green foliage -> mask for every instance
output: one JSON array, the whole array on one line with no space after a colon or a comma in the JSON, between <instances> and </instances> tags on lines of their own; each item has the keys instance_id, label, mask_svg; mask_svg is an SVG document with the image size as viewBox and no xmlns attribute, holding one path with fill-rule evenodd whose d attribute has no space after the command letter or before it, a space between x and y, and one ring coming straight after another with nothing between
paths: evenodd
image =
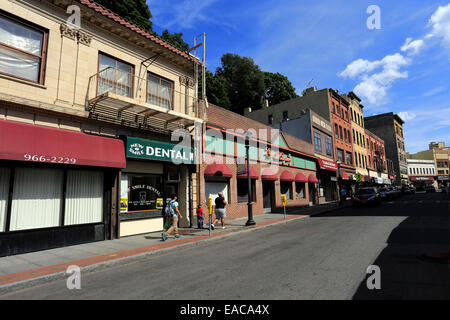
<instances>
[{"instance_id":1,"label":"green foliage","mask_svg":"<svg viewBox=\"0 0 450 320\"><path fill-rule=\"evenodd\" d=\"M244 113L245 108L260 109L263 98L268 99L270 105L276 104L297 97L295 90L288 78L278 73L263 72L254 62L251 58L228 53L222 56L221 61L222 66L218 68L214 74L208 70L206 74L206 92L209 102L230 110L240 114Z\"/></svg>"},{"instance_id":2,"label":"green foliage","mask_svg":"<svg viewBox=\"0 0 450 320\"><path fill-rule=\"evenodd\" d=\"M96 2L100 4L109 9L115 13L140 27L152 33L152 23L151 21L152 15L147 5L145 0L96 0Z\"/></svg>"},{"instance_id":3,"label":"green foliage","mask_svg":"<svg viewBox=\"0 0 450 320\"><path fill-rule=\"evenodd\" d=\"M266 99L269 101L269 105L274 105L290 99L296 98L299 96L295 93L295 89L292 85L288 78L279 73L264 72L265 86L266 89L265 94Z\"/></svg>"},{"instance_id":4,"label":"green foliage","mask_svg":"<svg viewBox=\"0 0 450 320\"><path fill-rule=\"evenodd\" d=\"M182 51L187 52L190 48L190 46L182 39L183 33L175 33L171 34L167 29L162 32L161 38L165 41L171 44Z\"/></svg>"}]
</instances>

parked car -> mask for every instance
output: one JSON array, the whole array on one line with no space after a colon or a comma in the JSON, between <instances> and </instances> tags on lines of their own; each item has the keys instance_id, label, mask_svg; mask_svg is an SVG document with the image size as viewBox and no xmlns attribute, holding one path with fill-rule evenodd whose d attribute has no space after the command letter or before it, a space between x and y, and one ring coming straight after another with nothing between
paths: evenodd
<instances>
[{"instance_id":1,"label":"parked car","mask_svg":"<svg viewBox=\"0 0 450 320\"><path fill-rule=\"evenodd\" d=\"M396 197L400 196L400 194L399 190L395 187L391 187L393 186L389 187L388 188L388 189L391 194L391 198L393 199L394 198L398 198Z\"/></svg>"},{"instance_id":2,"label":"parked car","mask_svg":"<svg viewBox=\"0 0 450 320\"><path fill-rule=\"evenodd\" d=\"M428 185L430 186L426 186L425 189L426 193L435 193L436 191L435 187L432 185Z\"/></svg>"},{"instance_id":3,"label":"parked car","mask_svg":"<svg viewBox=\"0 0 450 320\"><path fill-rule=\"evenodd\" d=\"M360 188L355 194L352 199L353 200L353 204L354 206L365 205L377 205L381 203L381 198L379 194L374 187L367 187L365 188Z\"/></svg>"},{"instance_id":4,"label":"parked car","mask_svg":"<svg viewBox=\"0 0 450 320\"><path fill-rule=\"evenodd\" d=\"M407 186L403 186L401 190L402 194L406 195L407 194L412 194L412 192L411 187Z\"/></svg>"},{"instance_id":5,"label":"parked car","mask_svg":"<svg viewBox=\"0 0 450 320\"><path fill-rule=\"evenodd\" d=\"M412 195L413 194L417 193L416 192L416 187L412 185L410 187Z\"/></svg>"},{"instance_id":6,"label":"parked car","mask_svg":"<svg viewBox=\"0 0 450 320\"><path fill-rule=\"evenodd\" d=\"M386 200L394 198L393 197L393 193L386 187L384 187L379 190L379 193L381 200Z\"/></svg>"}]
</instances>

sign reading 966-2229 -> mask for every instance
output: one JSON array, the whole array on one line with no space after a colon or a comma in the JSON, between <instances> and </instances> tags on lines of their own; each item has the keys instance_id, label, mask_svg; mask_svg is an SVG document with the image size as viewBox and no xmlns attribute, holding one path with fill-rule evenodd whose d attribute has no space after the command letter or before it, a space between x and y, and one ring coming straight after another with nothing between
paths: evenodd
<instances>
[{"instance_id":1,"label":"sign reading 966-2229","mask_svg":"<svg viewBox=\"0 0 450 320\"><path fill-rule=\"evenodd\" d=\"M78 159L74 158L56 156L40 155L25 154L24 156L24 160L26 161L41 162L45 162L63 164L76 164Z\"/></svg>"}]
</instances>

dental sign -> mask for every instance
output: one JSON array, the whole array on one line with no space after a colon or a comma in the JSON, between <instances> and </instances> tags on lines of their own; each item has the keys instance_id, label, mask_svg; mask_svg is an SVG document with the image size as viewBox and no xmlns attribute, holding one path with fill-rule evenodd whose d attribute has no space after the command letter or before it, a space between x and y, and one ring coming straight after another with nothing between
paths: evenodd
<instances>
[{"instance_id":1,"label":"dental sign","mask_svg":"<svg viewBox=\"0 0 450 320\"><path fill-rule=\"evenodd\" d=\"M193 148L171 143L151 140L143 139L132 137L127 137L126 152L126 157L147 160L165 161L170 162L188 164L194 164L195 157Z\"/></svg>"}]
</instances>

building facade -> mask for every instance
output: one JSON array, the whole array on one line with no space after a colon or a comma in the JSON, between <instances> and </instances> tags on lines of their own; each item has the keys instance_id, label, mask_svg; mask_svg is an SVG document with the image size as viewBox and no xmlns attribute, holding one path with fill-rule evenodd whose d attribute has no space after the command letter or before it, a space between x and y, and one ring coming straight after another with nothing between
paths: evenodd
<instances>
[{"instance_id":1,"label":"building facade","mask_svg":"<svg viewBox=\"0 0 450 320\"><path fill-rule=\"evenodd\" d=\"M403 131L403 127L404 121L397 115L392 112L369 117L365 117L365 127L384 141L386 157L391 160L392 160L395 174L395 184L399 186L409 184L405 149Z\"/></svg>"},{"instance_id":2,"label":"building facade","mask_svg":"<svg viewBox=\"0 0 450 320\"><path fill-rule=\"evenodd\" d=\"M306 141L314 146L314 154L318 159L317 175L319 182L318 190L319 194L319 202L322 203L337 200L337 171L338 167L334 157L333 132L331 124L328 120L322 117L310 109L305 109L301 117L272 125L272 127Z\"/></svg>"},{"instance_id":3,"label":"building facade","mask_svg":"<svg viewBox=\"0 0 450 320\"><path fill-rule=\"evenodd\" d=\"M370 130L366 129L365 131L366 135L367 157L367 169L366 173L369 177L370 181L377 184L391 184L393 178L389 176L388 165L385 152L385 145L383 140L371 132Z\"/></svg>"},{"instance_id":4,"label":"building facade","mask_svg":"<svg viewBox=\"0 0 450 320\"><path fill-rule=\"evenodd\" d=\"M161 208L172 193L178 193L183 217L182 226L190 226L197 194L196 167L191 160L192 149L188 148L180 155L184 162L172 161L179 156L173 152L172 134L179 129L193 130L196 125L201 125L203 116L196 98L196 67L198 59L175 48L92 1L19 0L0 2L0 19L2 27L0 40L0 255L8 255L85 242L111 239L133 234L162 230ZM68 4L76 4L80 7L81 28L73 28L65 22L70 18L66 12ZM184 139L193 140L189 134Z\"/></svg>"},{"instance_id":5,"label":"building facade","mask_svg":"<svg viewBox=\"0 0 450 320\"><path fill-rule=\"evenodd\" d=\"M219 192L223 193L228 203L227 207L227 218L247 217L248 191L248 179L246 165L246 153L244 133L250 130L252 134L249 147L249 154L251 165L250 170L253 214L257 215L266 212L282 210L281 194L286 195L288 207L307 206L316 204L318 200L317 195L316 159L313 154L313 146L302 140L222 108L209 104L207 111L207 129L204 135L204 160L200 168L200 201L206 204L209 197L213 202Z\"/></svg>"},{"instance_id":6,"label":"building facade","mask_svg":"<svg viewBox=\"0 0 450 320\"><path fill-rule=\"evenodd\" d=\"M435 164L433 160L407 159L408 167L408 171L410 183L414 185L418 191L423 191L427 185L433 185L437 189L438 185L436 174Z\"/></svg>"}]
</instances>

